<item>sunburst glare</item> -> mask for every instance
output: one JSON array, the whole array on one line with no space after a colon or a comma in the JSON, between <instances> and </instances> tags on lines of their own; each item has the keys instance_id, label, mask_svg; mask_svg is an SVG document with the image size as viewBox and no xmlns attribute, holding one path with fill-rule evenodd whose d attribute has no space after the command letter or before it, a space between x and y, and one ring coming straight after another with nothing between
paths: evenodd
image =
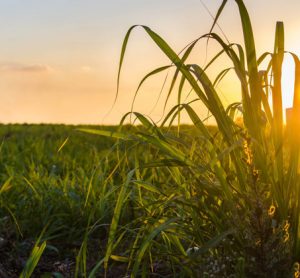
<instances>
[{"instance_id":1,"label":"sunburst glare","mask_svg":"<svg viewBox=\"0 0 300 278\"><path fill-rule=\"evenodd\" d=\"M295 73L295 67L293 59L291 56L286 55L285 58L283 65L282 72L282 94L283 108L286 109L292 107L293 105L294 86L295 76L294 71Z\"/></svg>"}]
</instances>

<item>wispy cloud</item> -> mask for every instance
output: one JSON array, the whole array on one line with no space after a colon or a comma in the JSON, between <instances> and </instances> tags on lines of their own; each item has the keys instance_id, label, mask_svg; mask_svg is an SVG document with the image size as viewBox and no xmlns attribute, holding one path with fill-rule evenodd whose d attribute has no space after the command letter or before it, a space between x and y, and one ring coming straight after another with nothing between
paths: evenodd
<instances>
[{"instance_id":1,"label":"wispy cloud","mask_svg":"<svg viewBox=\"0 0 300 278\"><path fill-rule=\"evenodd\" d=\"M49 72L53 70L50 66L41 64L25 64L9 62L3 62L5 63L0 63L0 72L6 72L10 73L10 72L36 73L44 73Z\"/></svg>"},{"instance_id":2,"label":"wispy cloud","mask_svg":"<svg viewBox=\"0 0 300 278\"><path fill-rule=\"evenodd\" d=\"M93 69L89 66L82 66L81 69L82 72L87 73L91 72L92 70Z\"/></svg>"}]
</instances>

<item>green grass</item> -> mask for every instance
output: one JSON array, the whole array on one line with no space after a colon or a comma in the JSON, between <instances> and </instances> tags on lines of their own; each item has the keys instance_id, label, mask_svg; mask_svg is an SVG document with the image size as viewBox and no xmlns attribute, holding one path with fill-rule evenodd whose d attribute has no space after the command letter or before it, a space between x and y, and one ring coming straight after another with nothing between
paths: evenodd
<instances>
[{"instance_id":1,"label":"green grass","mask_svg":"<svg viewBox=\"0 0 300 278\"><path fill-rule=\"evenodd\" d=\"M122 175L123 171L127 172L126 165L119 165L118 158L112 147L114 140L106 139L100 140L92 136L87 136L75 130L75 126L19 125L0 125L1 150L0 155L1 164L0 217L0 229L2 238L7 241L6 252L12 251L8 256L15 257L16 261L21 256L24 260L29 254L31 247L30 241L39 236L42 230L46 227L42 240L47 240L49 245L43 253L57 253L56 260L66 257L75 258L85 237L85 233L90 234L97 234L97 242L99 249L94 252L97 257L101 254L101 248L105 248L101 242L106 236L108 225L111 219L113 210L112 204L115 199L115 192L123 181ZM29 245L26 250L21 245ZM66 138L70 139L62 146ZM108 131L115 128L107 127Z\"/></svg>"},{"instance_id":2,"label":"green grass","mask_svg":"<svg viewBox=\"0 0 300 278\"><path fill-rule=\"evenodd\" d=\"M0 271L8 272L9 277L17 277L21 272L27 277L36 266L35 274L38 278L43 272L56 273L60 272L59 268L54 265L59 262L62 266L68 259L71 266L70 273L79 277L91 273L96 265L105 256L110 223L114 218L116 225L119 221L132 230L131 222L136 218L135 193L128 199L128 189L123 190L123 195L119 195L119 190L132 179L126 178L137 163L149 163L156 154L156 150L150 146L143 145L137 151L135 142L126 141L122 142L109 138L101 138L83 133L79 129L93 129L95 126L13 125L0 125L1 146L0 157L1 162L0 191L0 238L6 242L0 254ZM135 186L140 197L144 189L153 193L160 192L146 183L138 182ZM124 261L126 256L116 255L110 256L116 261ZM196 131L187 125L185 129L191 138ZM117 127L105 127L106 132L116 134ZM142 127L129 127L123 127L129 133L132 129L143 131ZM119 242L123 247L130 243L135 238L128 239L127 243ZM114 241L110 246L114 251L118 246ZM122 207L114 208L118 199ZM119 228L115 225L117 229L116 235L120 235ZM67 270L61 270L66 276ZM104 272L100 266L99 273ZM126 206L123 199L128 200ZM116 272L112 269L112 277ZM172 134L177 133L174 128ZM142 170L139 175L144 175ZM35 266L39 258L39 264ZM121 269L126 270L122 265Z\"/></svg>"}]
</instances>

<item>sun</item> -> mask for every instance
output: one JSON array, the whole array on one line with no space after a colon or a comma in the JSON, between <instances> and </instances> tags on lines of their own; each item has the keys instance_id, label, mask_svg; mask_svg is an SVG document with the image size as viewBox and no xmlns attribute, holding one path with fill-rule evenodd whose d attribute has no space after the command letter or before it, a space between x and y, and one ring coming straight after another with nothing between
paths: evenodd
<instances>
[{"instance_id":1,"label":"sun","mask_svg":"<svg viewBox=\"0 0 300 278\"><path fill-rule=\"evenodd\" d=\"M295 76L295 67L294 62L292 57L286 55L283 63L282 72L282 97L283 109L291 108L293 105L294 86Z\"/></svg>"}]
</instances>

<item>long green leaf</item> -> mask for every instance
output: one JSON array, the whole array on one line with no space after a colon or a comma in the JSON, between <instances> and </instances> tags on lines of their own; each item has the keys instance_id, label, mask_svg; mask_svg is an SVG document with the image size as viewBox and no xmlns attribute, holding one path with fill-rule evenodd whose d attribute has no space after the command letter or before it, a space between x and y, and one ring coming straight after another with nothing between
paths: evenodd
<instances>
[{"instance_id":1,"label":"long green leaf","mask_svg":"<svg viewBox=\"0 0 300 278\"><path fill-rule=\"evenodd\" d=\"M119 220L121 213L121 211L126 200L127 193L128 191L129 185L135 172L135 170L133 170L128 173L127 178L125 182L121 187L121 189L118 196L113 215L108 237L107 247L105 256L104 261L104 268L106 272L108 268L108 261L112 254L115 237Z\"/></svg>"}]
</instances>

